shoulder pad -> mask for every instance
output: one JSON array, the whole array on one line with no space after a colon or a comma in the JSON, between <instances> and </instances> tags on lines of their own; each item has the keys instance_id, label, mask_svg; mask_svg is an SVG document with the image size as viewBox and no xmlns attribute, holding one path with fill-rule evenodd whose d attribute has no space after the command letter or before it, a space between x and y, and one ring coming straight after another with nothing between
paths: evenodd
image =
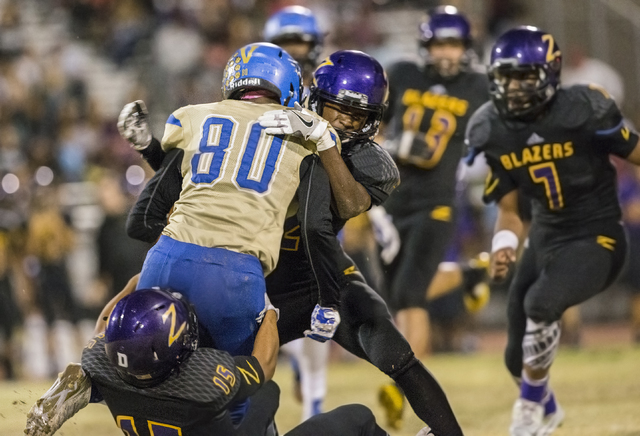
<instances>
[{"instance_id":1,"label":"shoulder pad","mask_svg":"<svg viewBox=\"0 0 640 436\"><path fill-rule=\"evenodd\" d=\"M467 125L465 141L468 147L476 149L479 151L483 150L489 140L491 133L491 123L492 119L496 118L497 113L494 105L492 101L488 101L479 108L476 111L471 117Z\"/></svg>"},{"instance_id":2,"label":"shoulder pad","mask_svg":"<svg viewBox=\"0 0 640 436\"><path fill-rule=\"evenodd\" d=\"M345 156L345 162L357 182L362 184L372 196L374 203L382 201L400 184L400 176L396 164L387 151L373 141L360 144L354 148L348 156ZM380 191L385 194L384 198L377 198L378 195L371 194L375 191Z\"/></svg>"},{"instance_id":3,"label":"shoulder pad","mask_svg":"<svg viewBox=\"0 0 640 436\"><path fill-rule=\"evenodd\" d=\"M239 388L239 383L235 383L237 377L234 360L228 353L210 348L199 348L180 366L179 371L175 371L167 380L158 385L142 390L149 395L164 398L174 398L199 403L208 403L215 410L222 410L233 397Z\"/></svg>"},{"instance_id":4,"label":"shoulder pad","mask_svg":"<svg viewBox=\"0 0 640 436\"><path fill-rule=\"evenodd\" d=\"M560 90L558 98L563 113L557 118L563 120L563 124L567 127L576 127L588 122L596 122L606 117L616 106L615 102L603 88L597 85L575 85Z\"/></svg>"}]
</instances>

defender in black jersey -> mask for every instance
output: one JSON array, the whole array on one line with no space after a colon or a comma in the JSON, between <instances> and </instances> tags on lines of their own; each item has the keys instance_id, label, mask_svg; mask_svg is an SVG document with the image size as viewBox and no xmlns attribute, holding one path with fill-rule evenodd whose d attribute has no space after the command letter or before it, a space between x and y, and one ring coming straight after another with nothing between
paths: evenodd
<instances>
[{"instance_id":1,"label":"defender in black jersey","mask_svg":"<svg viewBox=\"0 0 640 436\"><path fill-rule=\"evenodd\" d=\"M470 116L478 107L489 99L486 76L468 68L471 55L470 27L467 19L451 5L435 9L420 26L420 49L426 56L426 63L402 61L389 68L390 93L389 108L385 115L384 146L392 155L399 168L402 183L384 205L399 233L401 242L398 255L384 267L388 289L390 308L397 313L396 320L400 330L407 338L417 356L422 357L428 353L427 289L443 260L453 234L456 173L463 151L464 132Z\"/></svg>"},{"instance_id":2,"label":"defender in black jersey","mask_svg":"<svg viewBox=\"0 0 640 436\"><path fill-rule=\"evenodd\" d=\"M314 171L314 188L299 196L298 214L286 220L278 266L267 278L267 291L273 303L280 306L279 332L282 344L303 336L320 295L327 293L333 296L334 282L341 321L333 339L354 354L367 360L394 379L403 390L417 415L432 428L435 435L458 435L462 433L444 393L434 378L414 356L409 345L393 324L385 302L366 284L353 262L338 248L331 261L319 262L315 261L314 238L331 238L337 242L336 234L347 219L386 199L398 182L397 169L388 154L372 141L382 114L380 99L385 97L386 82L378 82L384 75L377 61L361 52L339 51L325 60L315 73L317 86L311 90L310 107L325 117L340 134L343 145L341 154L334 148L319 152L325 171ZM180 164L168 154L156 174L145 188L131 214L129 230L132 236L152 241L158 235L181 181L177 175ZM153 142L144 152L152 165L157 164L157 151L149 150L158 146ZM329 232L310 221L326 221L327 215L332 228Z\"/></svg>"},{"instance_id":3,"label":"defender in black jersey","mask_svg":"<svg viewBox=\"0 0 640 436\"><path fill-rule=\"evenodd\" d=\"M70 364L52 387L30 411L25 433L30 436L53 435L65 421L90 402L105 401L118 427L127 435L218 435L250 436L277 435L273 419L279 402L279 388L270 379L275 369L278 345L275 309L271 306L265 313L252 356L231 356L225 352L209 348L198 348L197 319L190 306L180 295L166 290L154 289L134 291L132 286L113 308L106 330L90 341L83 352L82 365ZM381 436L388 434L376 424L373 414L364 406L351 404L314 418L314 422L296 427L287 435L310 436L320 431L326 435ZM229 410L230 403L249 397L253 400L245 419L238 425L233 424Z\"/></svg>"},{"instance_id":4,"label":"defender in black jersey","mask_svg":"<svg viewBox=\"0 0 640 436\"><path fill-rule=\"evenodd\" d=\"M548 384L548 374L558 346L561 316L567 308L581 303L605 289L615 278L623 266L626 252L626 242L616 190L616 172L609 156L613 154L640 165L639 137L625 123L615 103L603 89L593 86L578 86L559 88L561 53L552 35L532 27L521 27L507 32L499 38L492 50L490 71L492 101L481 107L470 120L467 137L473 156L483 151L492 172L487 179L484 198L486 202L497 202L499 210L492 247L491 276L502 280L514 260L522 224L518 211L518 191L532 199L532 222L529 239L510 287L508 308L509 338L505 358L508 369L520 384L520 397L515 403L510 431L513 436L548 435L562 422L564 413L559 407Z\"/></svg>"}]
</instances>

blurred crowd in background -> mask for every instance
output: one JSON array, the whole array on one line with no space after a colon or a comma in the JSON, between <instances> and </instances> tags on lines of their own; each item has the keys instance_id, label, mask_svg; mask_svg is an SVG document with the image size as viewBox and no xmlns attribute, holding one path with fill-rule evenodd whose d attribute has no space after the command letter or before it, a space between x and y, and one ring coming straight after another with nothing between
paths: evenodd
<instances>
[{"instance_id":1,"label":"blurred crowd in background","mask_svg":"<svg viewBox=\"0 0 640 436\"><path fill-rule=\"evenodd\" d=\"M141 268L148 245L129 239L124 230L127 212L152 172L117 133L116 122L119 109L128 101L142 98L150 109L155 136L161 137L165 118L179 106L219 100L223 68L230 54L244 44L260 40L265 19L283 6L300 3L313 9L327 33L324 50L327 54L338 49L360 49L378 58L384 66L402 56L417 56L417 24L423 13L439 1L353 0L278 1L259 0L0 0L0 378L51 376L79 356L80 347L91 334L99 310ZM468 169L459 190L460 221L455 253L460 260L487 249L494 211L482 205L480 199L485 173L483 168ZM480 66L492 39L514 24L545 24L525 21L531 14L523 0L486 0L482 2L453 1L472 21ZM594 81L604 87L622 104L625 95L623 79L613 66L589 56L589 48L575 44L565 47L564 82ZM620 163L620 193L632 242L632 263L640 262L640 173ZM611 305L596 313L598 320L623 319L630 314L623 302L617 309ZM475 321L481 325L504 323L499 294L494 299L494 311ZM640 270L631 268L624 279L625 287L640 287ZM366 228L344 236L345 244L368 237ZM375 254L374 245L355 243L359 250ZM640 117L626 106L629 119L635 123ZM375 264L370 275L375 279Z\"/></svg>"}]
</instances>

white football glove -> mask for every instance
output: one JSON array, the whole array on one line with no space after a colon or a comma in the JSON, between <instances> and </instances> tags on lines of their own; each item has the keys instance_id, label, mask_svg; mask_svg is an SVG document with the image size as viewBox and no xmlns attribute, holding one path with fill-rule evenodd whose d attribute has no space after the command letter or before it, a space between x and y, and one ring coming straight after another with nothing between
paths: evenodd
<instances>
[{"instance_id":1,"label":"white football glove","mask_svg":"<svg viewBox=\"0 0 640 436\"><path fill-rule=\"evenodd\" d=\"M148 112L145 104L141 99L136 101L126 104L119 115L117 126L121 136L130 143L133 148L140 151L146 149L152 141L152 134L148 122Z\"/></svg>"},{"instance_id":2,"label":"white football glove","mask_svg":"<svg viewBox=\"0 0 640 436\"><path fill-rule=\"evenodd\" d=\"M319 342L325 342L333 337L341 321L341 319L338 311L330 307L323 307L317 304L316 305L312 313L311 322L311 329L304 332L304 335Z\"/></svg>"},{"instance_id":3,"label":"white football glove","mask_svg":"<svg viewBox=\"0 0 640 436\"><path fill-rule=\"evenodd\" d=\"M296 101L294 109L284 109L265 112L258 120L267 134L274 135L294 135L317 144L318 151L324 151L336 145L328 133L329 122L320 119L304 108Z\"/></svg>"},{"instance_id":4,"label":"white football glove","mask_svg":"<svg viewBox=\"0 0 640 436\"><path fill-rule=\"evenodd\" d=\"M263 310L259 313L256 319L256 320L258 324L262 324L262 322L267 311L272 310L276 313L277 320L279 320L280 311L272 304L266 292L265 294L265 306Z\"/></svg>"},{"instance_id":5,"label":"white football glove","mask_svg":"<svg viewBox=\"0 0 640 436\"><path fill-rule=\"evenodd\" d=\"M376 241L382 248L380 255L382 260L385 265L391 264L397 255L400 249L401 243L400 237L398 231L392 221L392 218L382 206L373 206L368 212L368 216L372 224Z\"/></svg>"},{"instance_id":6,"label":"white football glove","mask_svg":"<svg viewBox=\"0 0 640 436\"><path fill-rule=\"evenodd\" d=\"M27 422L23 434L30 436L49 436L54 434L63 424L82 408L89 404L91 393L91 381L82 369L80 364L70 363L51 387L32 407L27 415Z\"/></svg>"}]
</instances>

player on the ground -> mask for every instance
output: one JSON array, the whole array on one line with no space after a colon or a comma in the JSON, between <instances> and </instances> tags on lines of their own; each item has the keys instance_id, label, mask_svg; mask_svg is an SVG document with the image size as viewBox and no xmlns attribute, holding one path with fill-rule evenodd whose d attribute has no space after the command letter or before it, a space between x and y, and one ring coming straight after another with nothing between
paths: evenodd
<instances>
[{"instance_id":1,"label":"player on the ground","mask_svg":"<svg viewBox=\"0 0 640 436\"><path fill-rule=\"evenodd\" d=\"M333 230L330 236L337 241L336 234L347 218L357 215L373 204L381 204L398 183L397 171L390 157L372 140L381 119L387 92L387 82L383 69L377 61L364 53L352 51L339 51L330 56L315 72L315 86L311 89L310 108L320 113L336 128L344 145L342 154L334 147L317 150L328 174L324 199L318 194L315 202L308 202L301 214L286 221L278 268L267 278L267 287L272 299L287 306L281 311L281 343L302 337L310 316L315 313L318 289L327 286L322 279L334 274L339 287L341 328L314 336L319 339L333 339L354 354L371 362L395 380L404 390L416 414L432 428L435 435L458 435L462 433L444 393L434 378L414 356L407 342L394 326L386 306L379 296L367 286L354 264L339 247L335 252L336 270L322 271L332 265L312 263L313 237L300 230L300 216L321 216L328 211L333 212ZM297 118L288 111L280 111L262 120L278 133L289 133ZM140 209L155 213L138 219L161 224L170 205L159 211L144 204L153 204L153 199L141 197ZM147 239L153 240L155 228L149 225ZM167 188L159 187L158 191L166 192Z\"/></svg>"},{"instance_id":2,"label":"player on the ground","mask_svg":"<svg viewBox=\"0 0 640 436\"><path fill-rule=\"evenodd\" d=\"M486 75L471 70L471 33L469 21L454 6L441 6L432 11L419 26L419 46L424 62L400 61L389 68L390 97L388 110L385 115L384 146L391 154L398 166L402 183L384 205L386 211L377 211L369 214L375 227L382 232L389 227L383 218L387 212L399 234L400 244L396 248L398 254L382 252L389 307L395 314L397 325L418 357L424 357L429 351L429 319L427 309L427 291L451 242L454 229L454 208L456 172L464 150L463 142L466 125L472 113L489 98ZM401 423L403 396L392 384L383 387L380 394L391 426L398 427ZM389 245L394 239L390 237L386 241Z\"/></svg>"},{"instance_id":3,"label":"player on the ground","mask_svg":"<svg viewBox=\"0 0 640 436\"><path fill-rule=\"evenodd\" d=\"M279 10L270 16L266 22L263 31L264 39L283 48L301 65L303 82L306 95L313 79L313 73L320 59L324 37L324 33L320 28L316 17L311 10L302 6L290 6ZM294 374L294 394L302 401L302 421L322 411L323 400L326 394L327 376L326 371L329 355L329 345L307 338L302 338L290 342L281 347L291 358Z\"/></svg>"},{"instance_id":4,"label":"player on the ground","mask_svg":"<svg viewBox=\"0 0 640 436\"><path fill-rule=\"evenodd\" d=\"M498 203L498 214L492 246L491 276L495 279L503 279L515 261L522 224L518 211L518 192L532 199L533 215L528 240L509 290L508 315L508 343L505 354L506 365L520 387L520 395L514 405L510 434L514 436L550 435L562 421L564 415L549 385L549 372L558 348L561 316L570 307L581 303L602 291L614 280L624 263L627 243L621 223L621 212L616 193L616 172L609 155L613 154L640 165L640 151L637 134L627 127L617 106L603 89L593 86L575 86L560 89L561 52L552 35L533 27L521 27L505 32L492 48L489 72L492 99L474 114L469 124L467 139L473 155L483 152L491 170L485 189L484 201Z\"/></svg>"},{"instance_id":5,"label":"player on the ground","mask_svg":"<svg viewBox=\"0 0 640 436\"><path fill-rule=\"evenodd\" d=\"M217 348L235 354L245 354L251 348L257 327L256 318L264 307L265 276L275 268L287 210L299 186L316 171L316 157L308 150L324 144L336 145L337 137L322 119L314 115L305 115L305 119L317 121L305 137L266 135L257 120L265 112L296 104L302 90L299 65L280 47L267 43L255 43L239 49L227 63L223 80L223 102L184 107L174 112L168 119L161 145L177 169L169 176L181 181L181 189L170 218L158 241L148 253L140 277L139 288L162 287L174 289L182 293L197 307L200 320ZM315 255L322 261L333 262L330 254L336 247L326 247L323 241L336 244L331 238L317 238ZM338 301L330 301L334 293L321 302L326 307L337 307ZM149 133L146 143L153 141ZM317 190L306 187L312 194Z\"/></svg>"},{"instance_id":6,"label":"player on the ground","mask_svg":"<svg viewBox=\"0 0 640 436\"><path fill-rule=\"evenodd\" d=\"M28 436L51 436L74 414L91 402L105 401L119 428L127 435L219 435L223 436L276 435L274 418L278 405L279 390L276 384L270 381L275 369L278 354L277 309L270 306L264 315L251 356L232 356L220 350L198 347L198 331L197 318L192 307L180 294L156 288L137 291L123 297L115 304L105 331L97 335L84 350L81 365L71 363L54 384L30 410L25 431ZM288 436L312 436L321 431L325 435L382 436L388 435L376 423L373 414L364 406L352 404L338 408L290 431ZM241 425L234 425L229 412L230 402L249 397L254 401Z\"/></svg>"}]
</instances>

